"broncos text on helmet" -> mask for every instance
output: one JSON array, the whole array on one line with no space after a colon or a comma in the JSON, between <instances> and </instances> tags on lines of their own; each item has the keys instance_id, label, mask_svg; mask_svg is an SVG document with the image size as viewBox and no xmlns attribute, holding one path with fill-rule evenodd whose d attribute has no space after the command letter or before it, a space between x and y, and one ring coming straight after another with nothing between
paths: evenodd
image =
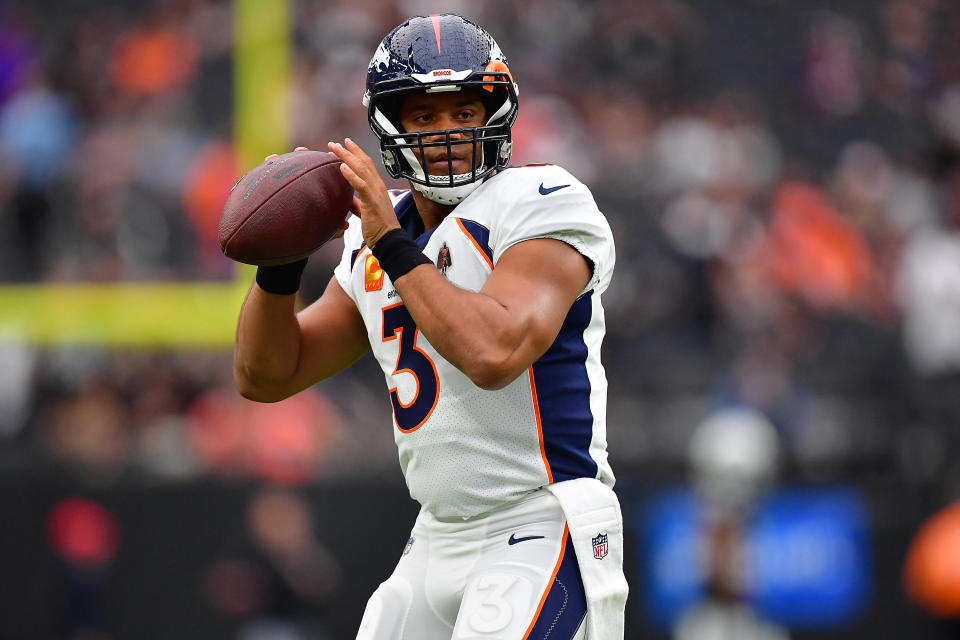
<instances>
[{"instance_id":1,"label":"broncos text on helmet","mask_svg":"<svg viewBox=\"0 0 960 640\"><path fill-rule=\"evenodd\" d=\"M518 89L509 70L506 59L493 37L479 26L457 15L444 14L413 17L391 31L379 45L369 65L363 104L368 110L369 125L379 141L385 166L392 178L405 178L428 199L443 204L459 204L491 173L507 166L512 152L511 128L518 114ZM402 97L410 93L461 91L466 88L479 89L487 112L487 124L478 127L406 133L399 122L398 110ZM422 159L424 147L443 146L449 150L456 145L472 145L473 171L454 175L452 160L446 175L431 175L424 170L412 149L418 149Z\"/></svg>"}]
</instances>

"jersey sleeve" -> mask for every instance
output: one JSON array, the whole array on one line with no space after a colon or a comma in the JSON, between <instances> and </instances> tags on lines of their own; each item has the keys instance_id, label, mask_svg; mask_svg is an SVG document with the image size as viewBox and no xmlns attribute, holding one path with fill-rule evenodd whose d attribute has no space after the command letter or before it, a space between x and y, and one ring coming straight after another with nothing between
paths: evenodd
<instances>
[{"instance_id":1,"label":"jersey sleeve","mask_svg":"<svg viewBox=\"0 0 960 640\"><path fill-rule=\"evenodd\" d=\"M506 195L511 199L503 204L498 222L491 234L491 245L494 265L507 249L520 242L538 238L551 238L568 243L592 263L592 277L581 293L596 289L601 293L608 285L614 268L615 254L613 238L608 222L597 206L588 188L567 171L556 166L533 169L517 168L518 173Z\"/></svg>"},{"instance_id":2,"label":"jersey sleeve","mask_svg":"<svg viewBox=\"0 0 960 640\"><path fill-rule=\"evenodd\" d=\"M362 235L360 218L356 216L351 216L348 228L344 234L344 247L340 262L334 270L334 275L342 288L353 301L357 303L356 294L353 290L351 283L351 276L357 256L365 246Z\"/></svg>"}]
</instances>

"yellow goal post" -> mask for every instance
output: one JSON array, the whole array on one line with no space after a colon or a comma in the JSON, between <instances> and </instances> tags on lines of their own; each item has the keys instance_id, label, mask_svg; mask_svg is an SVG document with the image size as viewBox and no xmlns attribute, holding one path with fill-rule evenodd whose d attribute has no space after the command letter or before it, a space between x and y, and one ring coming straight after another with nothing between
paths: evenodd
<instances>
[{"instance_id":1,"label":"yellow goal post","mask_svg":"<svg viewBox=\"0 0 960 640\"><path fill-rule=\"evenodd\" d=\"M66 344L158 348L226 348L232 345L238 311L253 276L253 268L238 264L233 282L179 282L43 284L16 284L0 286L0 340L14 340L36 345ZM265 155L289 147L288 113L290 74L290 0L234 0L234 131L239 160L245 168L257 165Z\"/></svg>"}]
</instances>

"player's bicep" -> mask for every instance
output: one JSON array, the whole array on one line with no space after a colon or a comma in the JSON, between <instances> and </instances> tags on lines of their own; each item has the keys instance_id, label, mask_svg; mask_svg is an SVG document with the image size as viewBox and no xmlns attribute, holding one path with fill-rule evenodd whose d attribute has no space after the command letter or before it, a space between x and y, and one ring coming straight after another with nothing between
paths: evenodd
<instances>
[{"instance_id":1,"label":"player's bicep","mask_svg":"<svg viewBox=\"0 0 960 640\"><path fill-rule=\"evenodd\" d=\"M345 292L335 277L330 280L322 296L298 314L301 336L300 350L296 386L305 387L339 372L354 362L370 348L362 317L354 302Z\"/></svg>"},{"instance_id":2,"label":"player's bicep","mask_svg":"<svg viewBox=\"0 0 960 640\"><path fill-rule=\"evenodd\" d=\"M593 266L584 256L569 244L555 239L538 238L518 243L504 252L481 291L498 301L514 319L522 337L516 353L517 365L524 368L541 356L554 341L572 305L590 280Z\"/></svg>"}]
</instances>

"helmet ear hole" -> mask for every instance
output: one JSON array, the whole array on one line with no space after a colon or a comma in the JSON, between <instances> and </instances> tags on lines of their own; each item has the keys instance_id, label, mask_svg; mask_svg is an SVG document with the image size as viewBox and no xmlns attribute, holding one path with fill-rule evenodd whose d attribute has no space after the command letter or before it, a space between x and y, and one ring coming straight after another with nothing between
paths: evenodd
<instances>
[{"instance_id":1,"label":"helmet ear hole","mask_svg":"<svg viewBox=\"0 0 960 640\"><path fill-rule=\"evenodd\" d=\"M382 159L386 168L390 171L394 168L395 162L392 153L382 150L381 153Z\"/></svg>"}]
</instances>

